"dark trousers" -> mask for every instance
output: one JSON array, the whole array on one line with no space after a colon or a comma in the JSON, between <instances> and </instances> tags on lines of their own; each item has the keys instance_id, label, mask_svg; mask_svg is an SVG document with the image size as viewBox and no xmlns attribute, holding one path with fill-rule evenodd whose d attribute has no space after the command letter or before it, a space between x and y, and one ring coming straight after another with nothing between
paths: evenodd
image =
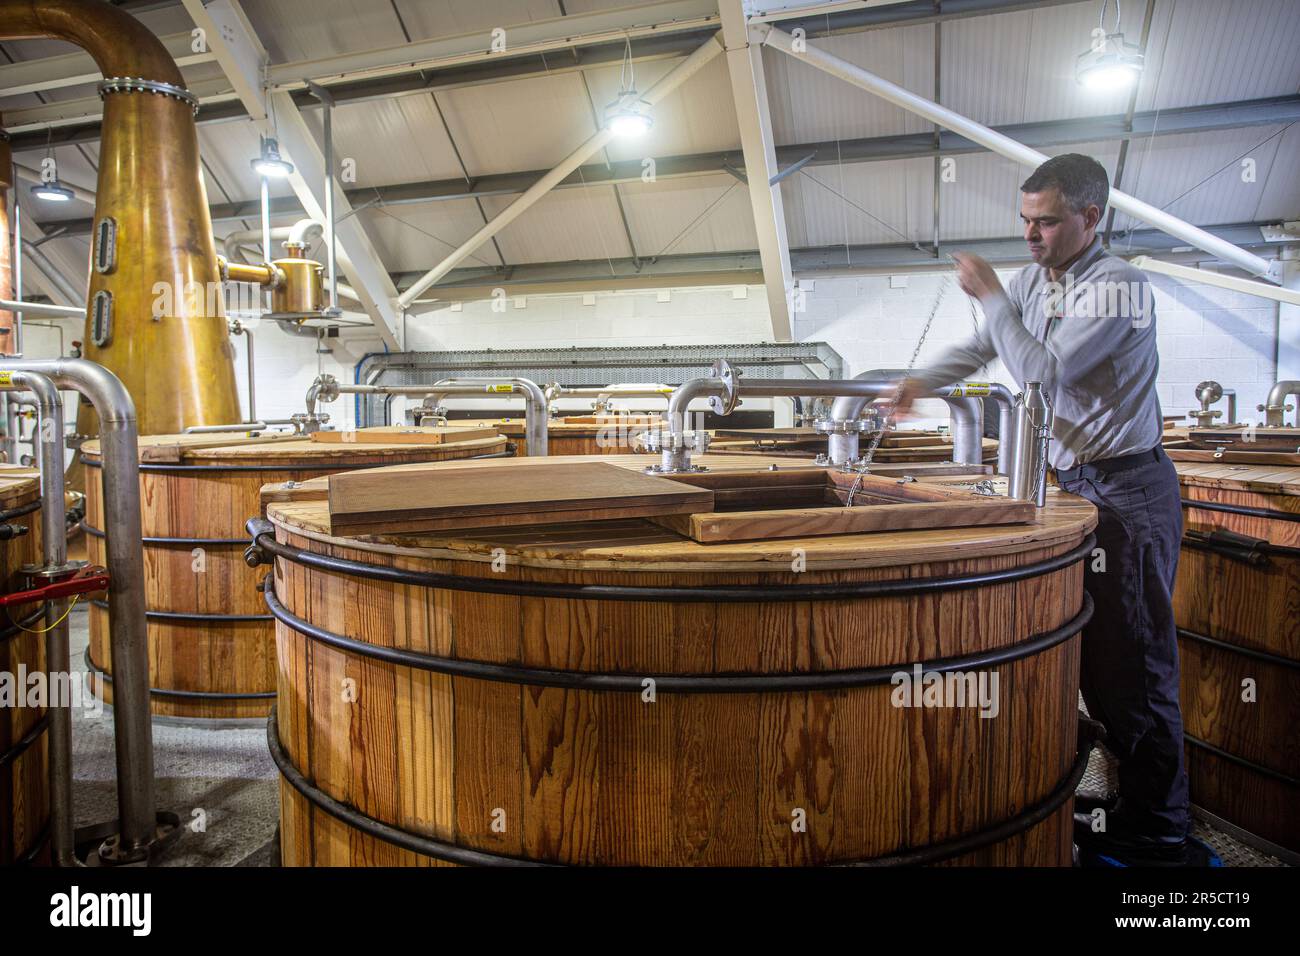
<instances>
[{"instance_id":1,"label":"dark trousers","mask_svg":"<svg viewBox=\"0 0 1300 956\"><path fill-rule=\"evenodd\" d=\"M1097 545L1104 553L1104 571L1093 558L1088 560L1084 586L1094 602L1094 616L1083 634L1081 650L1081 689L1090 714L1106 726L1108 747L1117 758L1124 832L1166 842L1181 839L1188 830L1188 798L1179 692L1180 676L1172 597L1182 532L1180 494L1174 466L1161 450L1148 463L1108 474L1085 465L1078 477L1062 476L1061 487L1092 502L1098 509Z\"/></svg>"}]
</instances>

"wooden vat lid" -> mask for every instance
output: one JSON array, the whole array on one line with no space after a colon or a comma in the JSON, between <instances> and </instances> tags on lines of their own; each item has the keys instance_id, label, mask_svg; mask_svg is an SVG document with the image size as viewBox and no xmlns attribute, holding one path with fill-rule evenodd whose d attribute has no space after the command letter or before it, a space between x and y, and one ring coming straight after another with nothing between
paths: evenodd
<instances>
[{"instance_id":1,"label":"wooden vat lid","mask_svg":"<svg viewBox=\"0 0 1300 956\"><path fill-rule=\"evenodd\" d=\"M288 500L296 495L277 484L263 487L263 501L270 521L296 534L387 555L406 555L490 562L498 548L520 566L625 571L768 571L788 574L795 549L802 549L807 568L820 570L917 564L1013 554L1076 545L1096 524L1096 512L1091 503L1053 488L1036 524L978 526L962 528L699 544L643 519L594 523L400 535L388 534L344 539L330 536L326 479L313 479L300 483L295 490L313 496L315 500ZM714 471L751 471L757 466L792 467L788 459L709 454L695 460ZM552 456L545 459L519 458L478 461L477 466L522 469L521 476L541 462L590 462L588 456ZM601 461L636 470L646 467L645 455L605 456ZM427 465L398 465L387 470L431 467ZM457 467L457 462L445 462L432 467Z\"/></svg>"},{"instance_id":2,"label":"wooden vat lid","mask_svg":"<svg viewBox=\"0 0 1300 956\"><path fill-rule=\"evenodd\" d=\"M1235 490L1281 495L1300 496L1300 466L1259 465L1176 461L1175 466L1181 483L1188 487Z\"/></svg>"},{"instance_id":3,"label":"wooden vat lid","mask_svg":"<svg viewBox=\"0 0 1300 956\"><path fill-rule=\"evenodd\" d=\"M267 433L256 436L195 434L140 436L140 462L162 464L234 464L249 463L268 464L298 462L323 465L356 457L409 457L423 450L433 451L453 449L470 454L485 454L505 450L506 439L499 436L433 445L395 441L344 443L313 442L307 437L289 434ZM98 439L83 443L82 455L97 461L101 457Z\"/></svg>"},{"instance_id":4,"label":"wooden vat lid","mask_svg":"<svg viewBox=\"0 0 1300 956\"><path fill-rule=\"evenodd\" d=\"M0 509L7 509L14 506L29 503L40 493L39 470L30 467L0 462Z\"/></svg>"}]
</instances>

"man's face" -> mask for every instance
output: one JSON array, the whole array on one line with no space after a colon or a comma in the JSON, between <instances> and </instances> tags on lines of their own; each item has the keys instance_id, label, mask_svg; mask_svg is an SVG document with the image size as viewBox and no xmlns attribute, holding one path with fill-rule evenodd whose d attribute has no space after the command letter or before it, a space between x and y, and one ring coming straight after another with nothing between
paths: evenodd
<instances>
[{"instance_id":1,"label":"man's face","mask_svg":"<svg viewBox=\"0 0 1300 956\"><path fill-rule=\"evenodd\" d=\"M1022 193L1021 216L1024 226L1024 235L1033 262L1048 268L1056 268L1067 264L1091 242L1100 216L1098 207L1091 205L1079 213L1071 209L1056 187L1034 193Z\"/></svg>"}]
</instances>

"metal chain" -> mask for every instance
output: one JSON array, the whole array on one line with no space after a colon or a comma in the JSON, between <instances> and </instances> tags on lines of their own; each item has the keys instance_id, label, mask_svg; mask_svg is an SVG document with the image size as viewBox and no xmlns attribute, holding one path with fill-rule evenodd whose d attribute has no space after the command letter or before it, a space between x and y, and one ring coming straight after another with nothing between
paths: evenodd
<instances>
[{"instance_id":1,"label":"metal chain","mask_svg":"<svg viewBox=\"0 0 1300 956\"><path fill-rule=\"evenodd\" d=\"M888 404L889 414L880 416L880 427L874 434L866 453L860 460L860 465L855 465L858 474L847 495L846 507L852 507L854 498L861 485L863 477L866 475L887 428L887 421L901 397L903 389L913 369L926 340L951 279L950 275L945 275L941 283L933 306L910 358L904 374L892 399Z\"/></svg>"}]
</instances>

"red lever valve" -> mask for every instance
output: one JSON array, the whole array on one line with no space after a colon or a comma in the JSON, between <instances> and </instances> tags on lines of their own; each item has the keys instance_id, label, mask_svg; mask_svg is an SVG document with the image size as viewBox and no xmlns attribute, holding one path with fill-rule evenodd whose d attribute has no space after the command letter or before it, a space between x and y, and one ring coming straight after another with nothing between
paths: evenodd
<instances>
[{"instance_id":1,"label":"red lever valve","mask_svg":"<svg viewBox=\"0 0 1300 956\"><path fill-rule=\"evenodd\" d=\"M52 599L107 590L111 576L105 568L96 566L84 566L77 569L68 577L34 588L0 596L0 607L47 601Z\"/></svg>"}]
</instances>

